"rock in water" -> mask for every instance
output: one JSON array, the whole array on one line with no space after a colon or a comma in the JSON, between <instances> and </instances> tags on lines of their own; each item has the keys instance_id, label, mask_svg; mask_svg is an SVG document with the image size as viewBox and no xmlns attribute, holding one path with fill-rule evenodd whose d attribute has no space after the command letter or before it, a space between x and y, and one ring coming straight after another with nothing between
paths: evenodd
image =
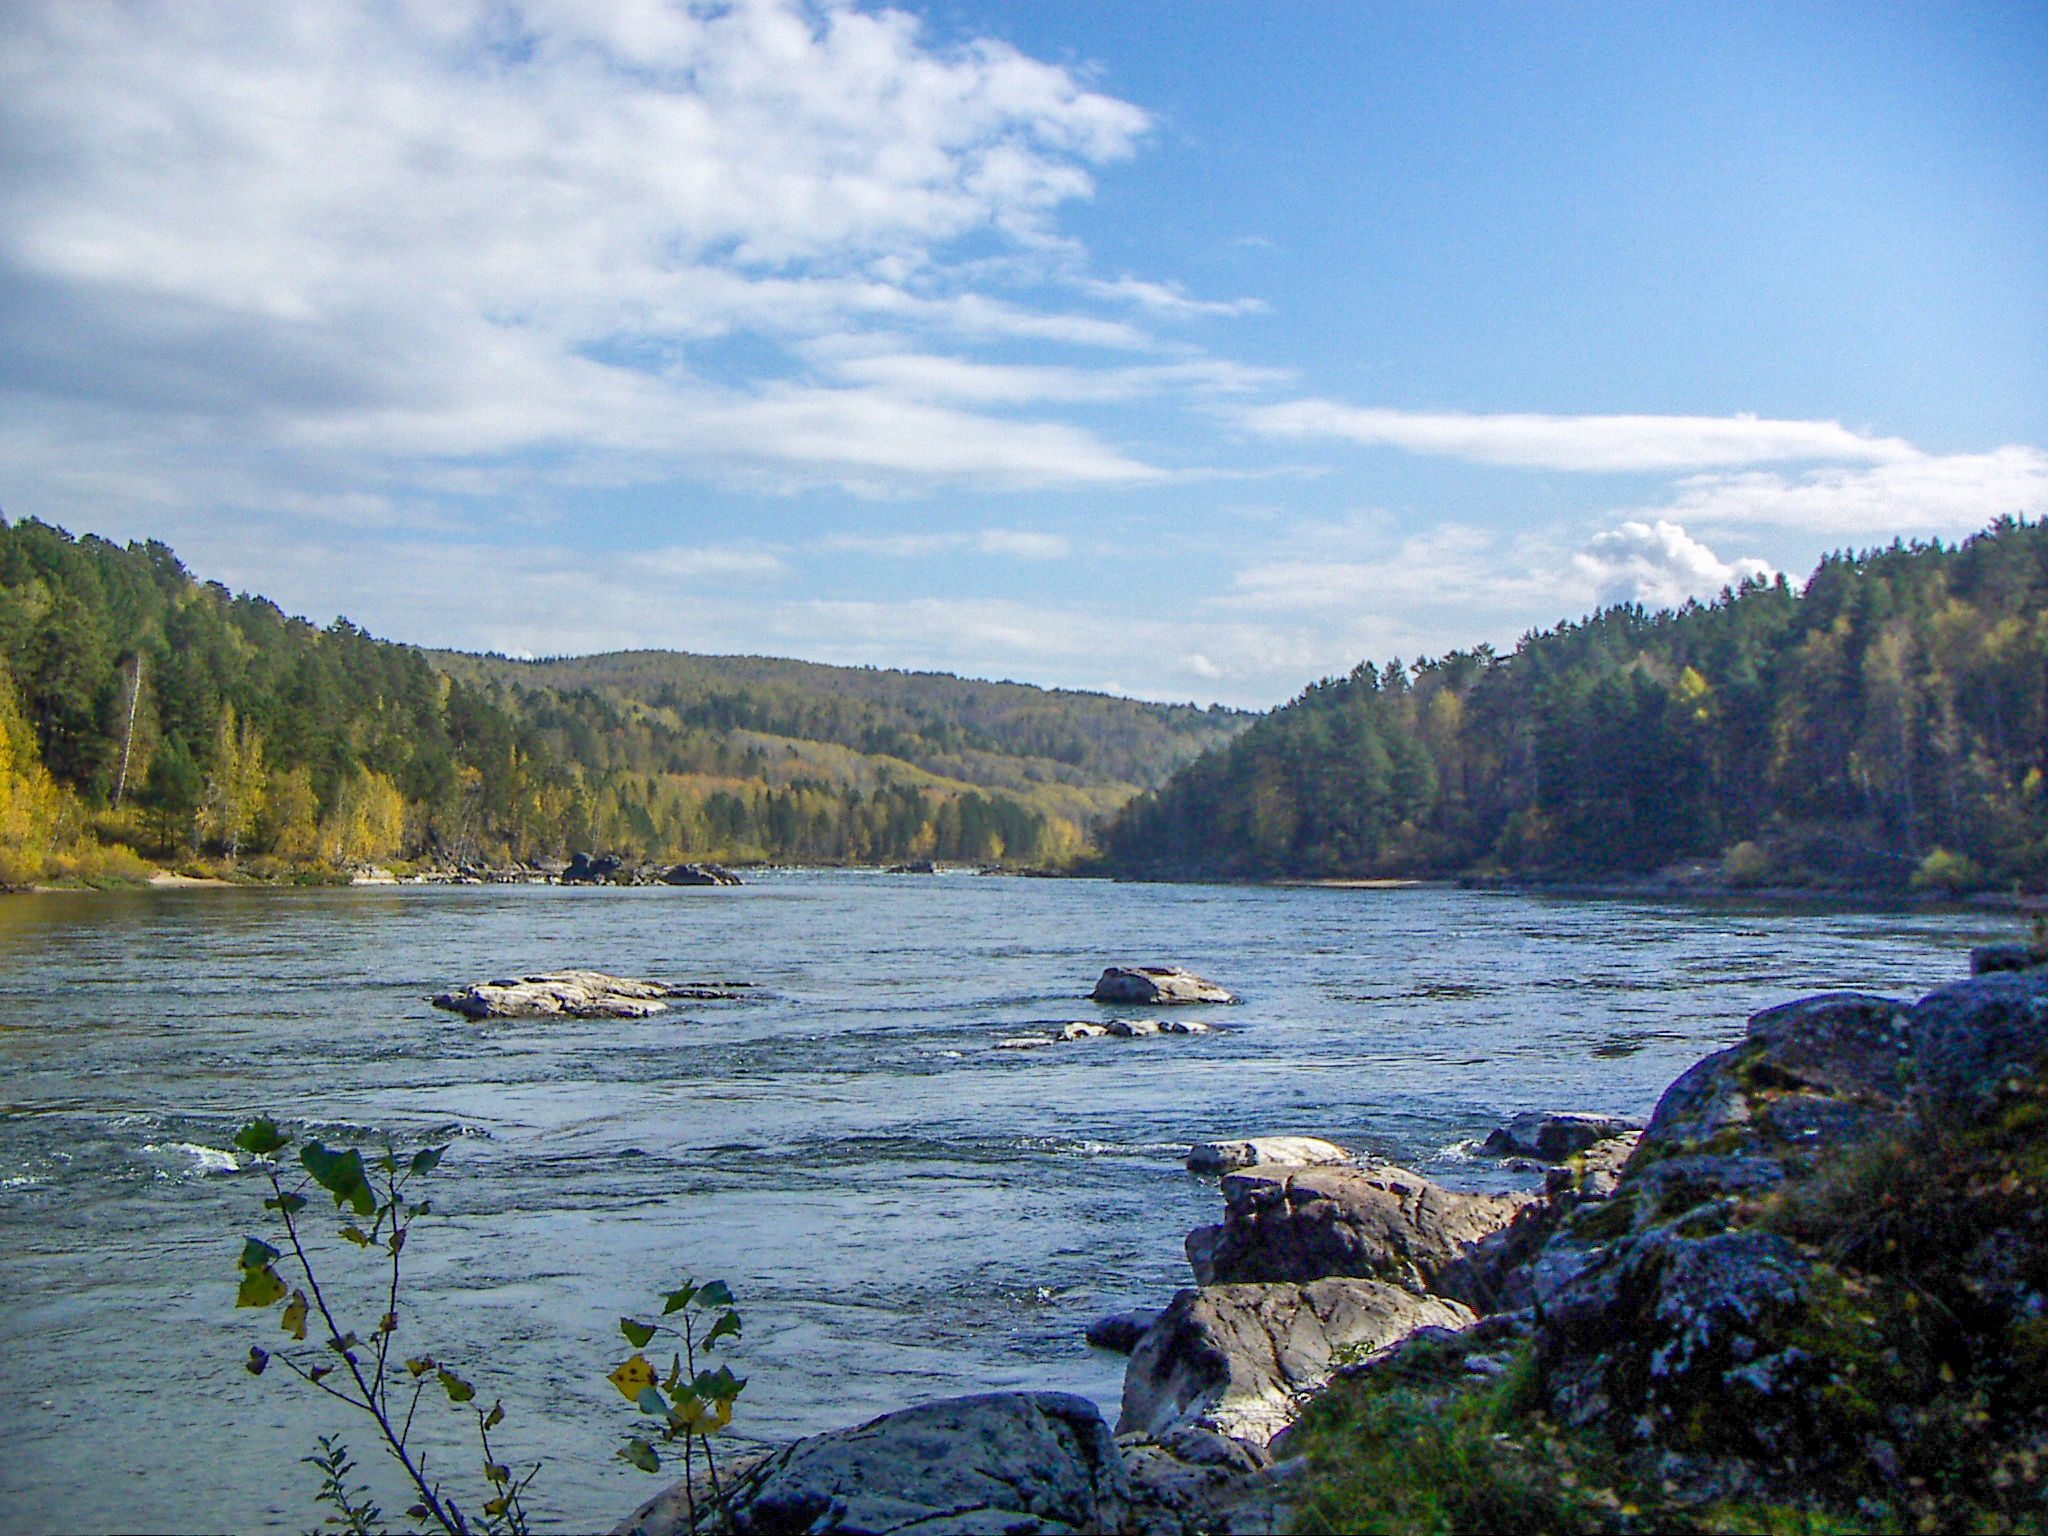
<instances>
[{"instance_id":1,"label":"rock in water","mask_svg":"<svg viewBox=\"0 0 2048 1536\"><path fill-rule=\"evenodd\" d=\"M1644 1129L1642 1122L1608 1116L1570 1112L1555 1113L1525 1112L1489 1134L1480 1150L1492 1155L1529 1157L1558 1163L1590 1147L1599 1141Z\"/></svg>"},{"instance_id":2,"label":"rock in water","mask_svg":"<svg viewBox=\"0 0 2048 1536\"><path fill-rule=\"evenodd\" d=\"M742 993L730 987L681 986L613 976L591 970L570 970L485 982L431 997L432 1005L478 1020L535 1017L564 1017L588 1019L647 1017L667 1009L666 997L685 997L695 1000L736 997Z\"/></svg>"},{"instance_id":3,"label":"rock in water","mask_svg":"<svg viewBox=\"0 0 2048 1536\"><path fill-rule=\"evenodd\" d=\"M736 886L744 884L738 876L721 866L683 863L672 866L660 875L661 883L673 886Z\"/></svg>"},{"instance_id":4,"label":"rock in water","mask_svg":"<svg viewBox=\"0 0 2048 1536\"><path fill-rule=\"evenodd\" d=\"M1182 968L1153 966L1125 967L1112 966L1104 970L1091 995L1097 1003L1158 1005L1184 1003L1234 1003L1235 996L1223 988Z\"/></svg>"},{"instance_id":5,"label":"rock in water","mask_svg":"<svg viewBox=\"0 0 2048 1536\"><path fill-rule=\"evenodd\" d=\"M1220 1227L1198 1229L1188 1240L1189 1259L1201 1284L1264 1281L1305 1282L1333 1276L1381 1279L1420 1293L1432 1290L1439 1274L1488 1234L1508 1225L1535 1195L1470 1195L1444 1190L1418 1174L1386 1164L1368 1169L1257 1167L1224 1176L1226 1215Z\"/></svg>"},{"instance_id":6,"label":"rock in water","mask_svg":"<svg viewBox=\"0 0 2048 1536\"><path fill-rule=\"evenodd\" d=\"M1181 1290L1137 1346L1126 1373L1118 1432L1163 1437L1190 1425L1262 1446L1294 1421L1303 1397L1328 1383L1341 1357L1357 1359L1392 1344L1421 1326L1461 1329L1474 1321L1474 1313L1458 1302L1415 1294L1398 1286L1368 1279L1332 1278L1305 1284L1238 1284Z\"/></svg>"},{"instance_id":7,"label":"rock in water","mask_svg":"<svg viewBox=\"0 0 2048 1536\"><path fill-rule=\"evenodd\" d=\"M1190 1171L1198 1173L1222 1173L1255 1166L1304 1167L1348 1164L1352 1157L1345 1149L1320 1138L1304 1136L1275 1136L1198 1143L1191 1147L1185 1164Z\"/></svg>"},{"instance_id":8,"label":"rock in water","mask_svg":"<svg viewBox=\"0 0 2048 1536\"><path fill-rule=\"evenodd\" d=\"M1069 1533L1117 1531L1129 1499L1124 1463L1094 1403L1066 1393L987 1393L924 1404L851 1428L808 1437L757 1463L731 1483L730 1528L738 1536L769 1536L828 1531L837 1536L888 1536L899 1531L924 1536L1065 1536ZM614 1530L613 1536L682 1536L688 1529L679 1485L659 1496Z\"/></svg>"},{"instance_id":9,"label":"rock in water","mask_svg":"<svg viewBox=\"0 0 2048 1536\"><path fill-rule=\"evenodd\" d=\"M1145 1334L1159 1320L1161 1312L1151 1309L1138 1309L1110 1314L1098 1319L1086 1328L1085 1337L1089 1344L1128 1356Z\"/></svg>"}]
</instances>

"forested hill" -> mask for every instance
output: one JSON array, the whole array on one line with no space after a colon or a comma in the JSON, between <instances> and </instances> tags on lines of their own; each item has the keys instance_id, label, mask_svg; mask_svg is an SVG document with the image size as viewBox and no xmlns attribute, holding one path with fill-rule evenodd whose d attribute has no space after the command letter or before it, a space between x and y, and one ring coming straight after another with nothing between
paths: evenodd
<instances>
[{"instance_id":1,"label":"forested hill","mask_svg":"<svg viewBox=\"0 0 2048 1536\"><path fill-rule=\"evenodd\" d=\"M1182 763L1242 731L1252 716L1216 707L1157 705L1115 696L969 679L941 673L833 666L788 659L638 651L533 661L430 650L432 662L455 678L514 689L593 694L620 708L655 711L680 728L751 732L839 745L863 754L893 757L969 782L1010 783L1021 772L1052 782L1156 788Z\"/></svg>"},{"instance_id":2,"label":"forested hill","mask_svg":"<svg viewBox=\"0 0 2048 1536\"><path fill-rule=\"evenodd\" d=\"M424 650L374 639L342 619L321 629L263 599L194 578L162 543L119 545L31 521L0 523L0 885L99 868L109 847L261 874L335 870L379 860L503 863L594 851L633 860L762 859L887 862L919 858L1045 863L1082 853L1094 826L1145 785L1244 727L1249 716L945 677L654 652L532 664Z\"/></svg>"},{"instance_id":3,"label":"forested hill","mask_svg":"<svg viewBox=\"0 0 2048 1536\"><path fill-rule=\"evenodd\" d=\"M1751 583L1711 604L1658 612L1622 605L1523 639L1510 656L1482 647L1404 666L1362 664L1347 677L1325 680L1125 808L1106 836L1112 866L1126 873L1175 876L1419 876L1469 873L1571 878L1642 874L1684 859L1710 860L1731 884L2048 888L2048 523L2005 520L1957 546L1914 544L1825 559L1804 585Z\"/></svg>"}]
</instances>

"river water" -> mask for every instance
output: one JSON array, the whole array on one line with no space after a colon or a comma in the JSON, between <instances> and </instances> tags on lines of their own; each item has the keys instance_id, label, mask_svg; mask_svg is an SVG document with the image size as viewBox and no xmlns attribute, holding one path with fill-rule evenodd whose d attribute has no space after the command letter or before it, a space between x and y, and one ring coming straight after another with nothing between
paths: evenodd
<instances>
[{"instance_id":1,"label":"river water","mask_svg":"<svg viewBox=\"0 0 2048 1536\"><path fill-rule=\"evenodd\" d=\"M1571 900L1441 889L1244 888L798 871L761 873L742 889L387 888L0 896L0 1530L245 1530L316 1525L313 1436L340 1428L392 1511L404 1507L361 1425L277 1371L255 1380L241 1366L251 1342L280 1343L273 1319L231 1306L241 1236L262 1231L262 1181L226 1153L235 1125L260 1112L330 1141L450 1141L412 1244L403 1342L459 1362L508 1413L501 1450L547 1463L528 1500L544 1527L602 1530L661 1485L610 1456L634 1415L603 1377L627 1352L615 1323L687 1275L728 1279L747 1314L737 1431L766 1441L847 1423L933 1396L1010 1387L1077 1390L1115 1414L1123 1361L1085 1346L1081 1329L1102 1311L1161 1302L1188 1279L1180 1239L1220 1209L1215 1187L1181 1166L1189 1141L1227 1134L1314 1133L1379 1153L1466 1188L1517 1183L1462 1145L1524 1107L1645 1114L1673 1075L1738 1036L1749 1012L1817 990L1856 987L1910 997L1964 972L1966 947L2006 927L1987 917ZM681 1006L649 1021L470 1023L427 1006L430 991L511 972L572 965L672 980L748 980L756 997ZM1240 1005L1192 1009L1216 1034L998 1050L996 1041L1111 1012L1083 1000L1104 963L1181 962L1239 991ZM429 1441L457 1484L474 1465L446 1405L422 1412Z\"/></svg>"}]
</instances>

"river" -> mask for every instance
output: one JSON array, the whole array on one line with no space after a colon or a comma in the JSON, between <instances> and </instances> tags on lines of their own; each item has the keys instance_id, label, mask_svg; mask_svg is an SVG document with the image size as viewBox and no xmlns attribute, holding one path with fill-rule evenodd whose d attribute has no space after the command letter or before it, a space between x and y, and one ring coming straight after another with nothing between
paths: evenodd
<instances>
[{"instance_id":1,"label":"river","mask_svg":"<svg viewBox=\"0 0 2048 1536\"><path fill-rule=\"evenodd\" d=\"M315 1525L314 1435L339 1429L392 1511L404 1507L361 1425L277 1371L252 1379L241 1365L251 1342L279 1343L273 1317L232 1308L241 1236L262 1233L262 1181L227 1154L234 1126L260 1112L333 1142L450 1143L412 1242L404 1343L458 1362L507 1412L501 1450L547 1463L528 1500L542 1527L602 1530L662 1485L611 1456L635 1416L603 1377L627 1352L615 1324L687 1275L728 1279L746 1315L736 1432L763 1441L844 1424L935 1395L1020 1387L1077 1390L1115 1413L1123 1360L1087 1347L1080 1331L1099 1312L1161 1302L1188 1279L1180 1239L1220 1209L1215 1187L1181 1167L1188 1142L1217 1135L1304 1132L1375 1151L1463 1188L1515 1184L1465 1145L1523 1107L1645 1114L1673 1075L1738 1036L1749 1012L1814 991L1860 987L1908 998L1966 971L1965 947L2011 927L1986 916L1563 899L1439 889L1254 888L772 870L735 889L497 887L208 890L0 897L0 1530L251 1530ZM471 1023L427 1006L429 992L510 972L572 965L641 976L754 982L749 1000L688 1004L648 1021ZM1083 1001L1103 964L1180 962L1237 990L1239 1006L1193 1008L1214 1034L997 1050L995 1041L1110 1012ZM422 1417L455 1482L474 1465L444 1405Z\"/></svg>"}]
</instances>

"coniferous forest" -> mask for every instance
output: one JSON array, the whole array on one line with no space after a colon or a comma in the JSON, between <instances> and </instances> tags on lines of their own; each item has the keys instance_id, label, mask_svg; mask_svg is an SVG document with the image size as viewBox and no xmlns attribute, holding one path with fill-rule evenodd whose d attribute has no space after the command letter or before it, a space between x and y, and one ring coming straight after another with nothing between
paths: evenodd
<instances>
[{"instance_id":1,"label":"coniferous forest","mask_svg":"<svg viewBox=\"0 0 2048 1536\"><path fill-rule=\"evenodd\" d=\"M1324 680L1122 811L1105 834L1111 867L1138 875L1254 877L1505 876L1583 880L1635 876L1691 859L1724 884L1950 891L2048 887L2048 523L2005 519L1958 545L1908 544L1825 559L1804 584L1751 582L1713 602L1659 613L1624 604L1525 638L1506 656L1484 646L1414 663L1362 664L1348 676Z\"/></svg>"},{"instance_id":2,"label":"coniferous forest","mask_svg":"<svg viewBox=\"0 0 2048 1536\"><path fill-rule=\"evenodd\" d=\"M118 545L28 520L0 526L0 884L146 875L146 859L259 877L333 878L370 863L498 866L592 851L634 862L697 859L878 863L924 859L1039 864L1069 860L1086 849L1092 828L1126 799L1249 722L1243 714L920 674L654 652L541 664L424 650L374 639L343 619L321 629L259 598L195 579L162 543Z\"/></svg>"}]
</instances>

